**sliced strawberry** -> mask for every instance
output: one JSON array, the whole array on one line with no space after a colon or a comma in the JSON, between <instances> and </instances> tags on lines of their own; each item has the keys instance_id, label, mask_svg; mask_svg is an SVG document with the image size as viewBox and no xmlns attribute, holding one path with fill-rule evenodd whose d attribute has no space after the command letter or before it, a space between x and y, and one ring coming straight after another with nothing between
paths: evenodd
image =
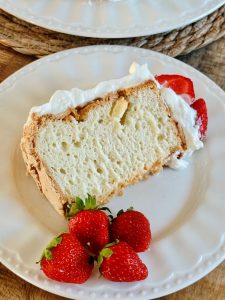
<instances>
[{"instance_id":1,"label":"sliced strawberry","mask_svg":"<svg viewBox=\"0 0 225 300\"><path fill-rule=\"evenodd\" d=\"M206 133L208 125L208 119L207 108L206 103L204 99L201 98L197 100L192 104L191 103L191 107L197 111L197 118L196 122L199 126L199 131L201 136L201 140L202 140L206 137Z\"/></svg>"},{"instance_id":2,"label":"sliced strawberry","mask_svg":"<svg viewBox=\"0 0 225 300\"><path fill-rule=\"evenodd\" d=\"M190 79L180 75L170 75L164 74L162 75L158 75L155 77L158 82L163 86L171 88L176 94L181 95L182 95L185 101L189 104L191 104L195 98L193 83Z\"/></svg>"}]
</instances>

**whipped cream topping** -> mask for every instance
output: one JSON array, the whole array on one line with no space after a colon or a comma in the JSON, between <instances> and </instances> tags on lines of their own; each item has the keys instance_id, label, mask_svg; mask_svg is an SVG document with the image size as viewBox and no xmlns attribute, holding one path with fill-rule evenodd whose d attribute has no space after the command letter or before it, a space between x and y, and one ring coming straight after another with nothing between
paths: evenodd
<instances>
[{"instance_id":1,"label":"whipped cream topping","mask_svg":"<svg viewBox=\"0 0 225 300\"><path fill-rule=\"evenodd\" d=\"M59 90L54 93L49 102L40 106L34 107L31 109L27 124L31 119L32 112L41 116L48 114L61 114L71 107L83 106L94 99L101 97L111 92L114 92L120 89L126 88L137 85L146 80L153 80L157 85L165 102L168 106L174 119L179 123L183 130L187 145L187 149L183 155L182 159L177 158L180 153L176 153L168 160L167 165L168 166L175 169L187 167L188 163L184 158L191 156L194 151L203 147L203 144L200 139L199 132L199 127L196 123L196 111L189 106L183 97L176 94L172 89L161 86L156 80L148 68L148 64L141 65L134 63L130 66L129 75L122 78L101 82L93 88L85 90L74 88L70 90Z\"/></svg>"},{"instance_id":2,"label":"whipped cream topping","mask_svg":"<svg viewBox=\"0 0 225 300\"><path fill-rule=\"evenodd\" d=\"M177 152L173 154L169 159L166 164L166 166L167 166L172 169L183 169L187 168L187 167L189 164L190 163L183 158L183 157L178 159L178 157L180 153L178 152Z\"/></svg>"},{"instance_id":3,"label":"whipped cream topping","mask_svg":"<svg viewBox=\"0 0 225 300\"><path fill-rule=\"evenodd\" d=\"M122 78L102 82L98 84L92 89L83 90L78 88L74 88L69 91L67 90L59 90L54 93L49 102L40 106L34 107L31 109L31 113L35 112L39 115L54 114L60 114L66 111L70 107L75 107L84 105L90 101L103 96L111 92L114 92L118 90L123 88L127 88L138 84L144 81L149 79L154 80L154 77L149 70L147 64L141 65L134 63L130 66L129 74L130 74Z\"/></svg>"},{"instance_id":4,"label":"whipped cream topping","mask_svg":"<svg viewBox=\"0 0 225 300\"><path fill-rule=\"evenodd\" d=\"M195 110L191 108L189 104L181 96L176 94L172 89L163 87L161 89L161 94L164 100L170 108L172 116L179 124L182 128L184 133L187 146L187 149L184 154L183 159L177 159L177 154L171 157L167 164L170 168L174 168L174 169L187 167L188 162L184 160L184 157L188 157L192 155L193 152L203 147L203 143L200 139L199 130L199 125L196 124L196 118L197 114Z\"/></svg>"}]
</instances>

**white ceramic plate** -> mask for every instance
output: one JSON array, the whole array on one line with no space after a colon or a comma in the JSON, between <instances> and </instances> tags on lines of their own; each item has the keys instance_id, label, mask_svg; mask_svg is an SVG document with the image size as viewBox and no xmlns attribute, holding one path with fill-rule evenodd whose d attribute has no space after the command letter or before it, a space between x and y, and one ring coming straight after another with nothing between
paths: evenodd
<instances>
[{"instance_id":1,"label":"white ceramic plate","mask_svg":"<svg viewBox=\"0 0 225 300\"><path fill-rule=\"evenodd\" d=\"M183 1L179 0L119 0L121 1L111 0L0 0L0 7L12 14L27 21L52 30L81 36L114 38L123 37L130 37L148 35L159 33L174 29L191 23L209 14L224 4L225 0L187 0Z\"/></svg>"},{"instance_id":2,"label":"white ceramic plate","mask_svg":"<svg viewBox=\"0 0 225 300\"><path fill-rule=\"evenodd\" d=\"M194 69L179 61L155 52L135 48L114 46L96 46L69 50L43 58L25 67L10 77L0 85L0 132L1 140L0 155L1 159L0 178L0 251L1 262L18 275L35 285L56 294L78 299L120 298L125 299L148 299L162 296L180 289L194 282L215 268L225 258L225 203L224 199L225 189L224 181L225 175L225 93L209 79ZM75 86L83 88L90 87L100 81L124 76L133 60L139 63L148 63L153 73L173 73L182 74L193 79L197 96L206 98L209 114L209 123L208 138L203 149L194 154L187 169L178 171L166 169L159 175L128 188L123 196L114 198L109 205L114 213L120 209L132 206L145 213L151 221L153 236L153 242L149 251L140 255L150 270L150 277L144 281L136 283L113 283L99 278L96 272L87 283L81 285L57 283L46 278L35 263L38 259L43 248L52 237L66 228L65 222L54 211L48 202L40 194L31 178L25 176L25 169L19 146L23 125L32 106L46 102L56 89L69 89Z\"/></svg>"}]
</instances>

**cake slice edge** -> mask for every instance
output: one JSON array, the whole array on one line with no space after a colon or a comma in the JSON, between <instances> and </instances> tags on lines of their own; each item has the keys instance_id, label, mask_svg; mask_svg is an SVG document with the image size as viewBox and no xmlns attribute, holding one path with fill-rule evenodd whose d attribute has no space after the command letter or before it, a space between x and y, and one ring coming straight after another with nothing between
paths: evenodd
<instances>
[{"instance_id":1,"label":"cake slice edge","mask_svg":"<svg viewBox=\"0 0 225 300\"><path fill-rule=\"evenodd\" d=\"M123 96L127 97L136 91L147 87L152 89L158 96L159 101L161 101L160 105L165 109L177 133L178 146L171 149L169 157L165 157L163 161L158 161L149 168L141 171L139 173L125 181L120 183L117 188L107 195L103 195L97 199L99 204L107 203L111 197L121 194L124 188L129 185L133 184L151 175L160 171L170 157L177 151L181 153L186 149L186 144L184 135L179 125L172 118L169 108L160 96L160 93L153 81L148 80L135 86L123 89L116 92L110 93L101 98L96 99L88 103L82 107L68 108L63 114L53 115L47 115L41 116L33 112L29 122L25 126L23 136L21 142L21 147L23 156L28 172L34 179L41 192L45 195L60 215L65 215L65 211L67 203L75 199L69 199L62 191L55 179L51 171L45 163L40 157L36 148L36 141L38 132L41 126L52 120L62 120L68 123L72 117L79 121L84 120L86 115L100 105L103 105L109 101L116 101Z\"/></svg>"}]
</instances>

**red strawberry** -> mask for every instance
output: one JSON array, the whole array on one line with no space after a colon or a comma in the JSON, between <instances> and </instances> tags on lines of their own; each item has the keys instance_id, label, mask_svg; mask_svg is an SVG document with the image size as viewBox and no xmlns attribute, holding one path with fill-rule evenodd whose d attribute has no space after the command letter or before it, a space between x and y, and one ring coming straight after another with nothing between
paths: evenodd
<instances>
[{"instance_id":1,"label":"red strawberry","mask_svg":"<svg viewBox=\"0 0 225 300\"><path fill-rule=\"evenodd\" d=\"M183 95L185 100L188 104L191 104L195 98L193 83L190 79L180 75L168 75L164 74L166 75L158 75L155 77L158 82L163 86L171 88L175 93L179 95Z\"/></svg>"},{"instance_id":2,"label":"red strawberry","mask_svg":"<svg viewBox=\"0 0 225 300\"><path fill-rule=\"evenodd\" d=\"M201 136L201 140L202 140L206 137L206 133L208 125L208 119L207 108L206 103L204 99L201 98L197 100L190 106L197 111L197 120L196 122L199 126L199 131Z\"/></svg>"},{"instance_id":3,"label":"red strawberry","mask_svg":"<svg viewBox=\"0 0 225 300\"><path fill-rule=\"evenodd\" d=\"M145 264L141 260L136 253L127 243L123 242L119 242L117 245L113 243L105 246L100 253L98 260L98 266L100 266L100 273L107 279L111 281L122 282L129 282L143 280L148 277L148 270Z\"/></svg>"},{"instance_id":4,"label":"red strawberry","mask_svg":"<svg viewBox=\"0 0 225 300\"><path fill-rule=\"evenodd\" d=\"M109 220L107 215L102 211L97 209L96 203L96 199L89 195L86 199L86 205L78 196L76 199L76 203L71 206L70 211L68 215L70 216L75 214L75 216L70 219L69 224L69 229L70 233L74 234L86 249L97 256L99 252L109 241Z\"/></svg>"},{"instance_id":5,"label":"red strawberry","mask_svg":"<svg viewBox=\"0 0 225 300\"><path fill-rule=\"evenodd\" d=\"M118 239L119 241L123 241L130 245L136 252L142 252L148 249L151 241L151 234L150 225L148 219L140 212L129 209L125 212L121 211L119 212L117 217L113 220L110 226L110 240L112 241Z\"/></svg>"},{"instance_id":6,"label":"red strawberry","mask_svg":"<svg viewBox=\"0 0 225 300\"><path fill-rule=\"evenodd\" d=\"M90 277L93 267L93 262L91 262L91 258L85 249L78 240L75 236L67 233L63 233L63 234L53 239L44 251L40 262L41 268L45 275L50 278L61 282L74 283L83 283Z\"/></svg>"}]
</instances>

